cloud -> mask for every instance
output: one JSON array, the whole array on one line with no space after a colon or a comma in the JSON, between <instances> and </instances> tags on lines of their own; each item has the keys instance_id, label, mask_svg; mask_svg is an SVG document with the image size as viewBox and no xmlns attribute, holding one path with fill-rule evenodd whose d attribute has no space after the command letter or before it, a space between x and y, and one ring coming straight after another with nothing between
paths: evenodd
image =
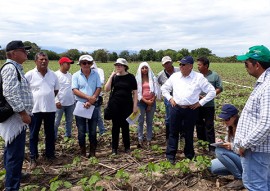
<instances>
[{"instance_id":1,"label":"cloud","mask_svg":"<svg viewBox=\"0 0 270 191\"><path fill-rule=\"evenodd\" d=\"M172 49L179 50L182 48L194 49L204 47L211 49L213 53L219 56L228 56L242 53L247 51L250 46L257 44L263 44L270 47L270 33L268 32L270 27L270 2L267 0L228 0L224 1L198 0L180 1L170 0L133 0L127 1L121 0L111 1L107 0L91 1L79 0L75 1L69 0L26 1L12 0L0 2L1 9L0 18L0 44L4 47L10 40L20 39L24 41L28 40L37 44L42 47L58 47L67 49L74 48L84 51L92 51L99 48L105 48L108 50L139 50L152 48L156 50L165 49Z\"/></svg>"}]
</instances>

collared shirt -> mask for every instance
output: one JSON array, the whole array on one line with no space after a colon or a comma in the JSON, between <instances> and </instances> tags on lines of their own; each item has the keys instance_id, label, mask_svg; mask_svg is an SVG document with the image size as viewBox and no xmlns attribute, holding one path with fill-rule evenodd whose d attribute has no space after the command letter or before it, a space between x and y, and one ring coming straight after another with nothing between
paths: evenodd
<instances>
[{"instance_id":1,"label":"collared shirt","mask_svg":"<svg viewBox=\"0 0 270 191\"><path fill-rule=\"evenodd\" d=\"M92 96L95 92L97 88L101 88L101 85L100 78L97 72L92 69L91 68L91 72L87 79L81 70L80 70L73 74L72 79L72 89L77 89L87 95ZM75 99L82 102L86 102L87 100L78 96L75 95Z\"/></svg>"},{"instance_id":2,"label":"collared shirt","mask_svg":"<svg viewBox=\"0 0 270 191\"><path fill-rule=\"evenodd\" d=\"M222 92L223 88L221 78L219 76L216 72L209 70L206 76L205 77L213 86L216 89L220 89ZM214 99L210 100L212 101L207 102L204 106L205 107L213 107L215 106ZM204 91L203 93L202 91L201 95L205 95Z\"/></svg>"},{"instance_id":3,"label":"collared shirt","mask_svg":"<svg viewBox=\"0 0 270 191\"><path fill-rule=\"evenodd\" d=\"M235 140L234 142L236 147L242 147L246 149L250 149L255 152L261 152L270 153L270 68L268 68L257 80L255 87L250 96L243 110L242 111L240 119L239 119L236 131Z\"/></svg>"},{"instance_id":4,"label":"collared shirt","mask_svg":"<svg viewBox=\"0 0 270 191\"><path fill-rule=\"evenodd\" d=\"M171 100L169 99L173 98L177 105L191 105L196 103L199 101L200 104L202 106L211 100L216 96L215 89L202 74L197 72L191 71L191 72L188 76L184 77L181 72L177 72L171 75L169 79L163 84L161 88L162 94L167 100ZM206 96L200 100L199 99L199 96L202 91L206 93ZM173 96L169 93L173 91Z\"/></svg>"},{"instance_id":5,"label":"collared shirt","mask_svg":"<svg viewBox=\"0 0 270 191\"><path fill-rule=\"evenodd\" d=\"M58 79L54 72L47 68L47 72L44 77L37 69L38 68L34 68L26 73L25 76L29 82L32 93L33 93L34 101L33 113L44 112L54 112L56 111L55 98L55 90L59 90L59 84Z\"/></svg>"},{"instance_id":6,"label":"collared shirt","mask_svg":"<svg viewBox=\"0 0 270 191\"><path fill-rule=\"evenodd\" d=\"M55 103L56 103L60 102L62 106L68 106L73 105L75 101L75 97L72 90L71 86L72 80L72 76L69 72L65 73L63 73L59 70L55 72L55 73L58 78L60 88L58 93L56 97L55 98Z\"/></svg>"},{"instance_id":7,"label":"collared shirt","mask_svg":"<svg viewBox=\"0 0 270 191\"><path fill-rule=\"evenodd\" d=\"M167 80L170 76L165 70L166 69L162 70L162 71L158 73L157 78L158 83L161 85L163 85ZM177 72L181 71L180 70L178 67L174 67L174 73Z\"/></svg>"},{"instance_id":8,"label":"collared shirt","mask_svg":"<svg viewBox=\"0 0 270 191\"><path fill-rule=\"evenodd\" d=\"M24 110L25 110L29 113L31 113L33 108L33 96L29 86L29 84L26 78L25 78L23 69L22 65L8 58L6 62L10 62L14 64L15 65L10 64L6 65L2 70L1 73L3 81L3 94L7 101L13 109L16 112L20 112ZM21 78L21 82L18 81L18 75L16 69L13 67L15 66L18 70L20 74Z\"/></svg>"}]
</instances>

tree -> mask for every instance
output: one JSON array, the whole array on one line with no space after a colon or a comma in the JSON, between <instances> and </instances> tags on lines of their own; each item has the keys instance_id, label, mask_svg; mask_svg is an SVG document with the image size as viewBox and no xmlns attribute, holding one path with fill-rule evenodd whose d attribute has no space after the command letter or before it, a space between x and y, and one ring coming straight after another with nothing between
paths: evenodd
<instances>
[{"instance_id":1,"label":"tree","mask_svg":"<svg viewBox=\"0 0 270 191\"><path fill-rule=\"evenodd\" d=\"M177 52L181 54L182 54L183 57L190 55L189 50L185 48L183 48Z\"/></svg>"},{"instance_id":2,"label":"tree","mask_svg":"<svg viewBox=\"0 0 270 191\"><path fill-rule=\"evenodd\" d=\"M125 60L130 61L130 55L128 50L122 50L124 51L120 52L119 57L122 58L127 59Z\"/></svg>"},{"instance_id":3,"label":"tree","mask_svg":"<svg viewBox=\"0 0 270 191\"><path fill-rule=\"evenodd\" d=\"M109 61L116 61L118 57L117 53L115 52L111 52L113 53L108 53L109 59Z\"/></svg>"},{"instance_id":4,"label":"tree","mask_svg":"<svg viewBox=\"0 0 270 191\"><path fill-rule=\"evenodd\" d=\"M69 49L68 51L63 53L62 56L64 56L68 57L72 60L79 60L79 58L81 55L81 53L76 49Z\"/></svg>"},{"instance_id":5,"label":"tree","mask_svg":"<svg viewBox=\"0 0 270 191\"><path fill-rule=\"evenodd\" d=\"M41 50L44 52L48 55L49 60L59 60L60 58L59 54L56 53L56 52L49 50Z\"/></svg>"},{"instance_id":6,"label":"tree","mask_svg":"<svg viewBox=\"0 0 270 191\"><path fill-rule=\"evenodd\" d=\"M171 49L168 49L164 51L164 56L170 56L172 60L172 61L176 61L177 59L177 52L176 51Z\"/></svg>"},{"instance_id":7,"label":"tree","mask_svg":"<svg viewBox=\"0 0 270 191\"><path fill-rule=\"evenodd\" d=\"M160 50L156 52L156 60L155 61L161 62L162 59L164 55L164 51L162 50Z\"/></svg>"},{"instance_id":8,"label":"tree","mask_svg":"<svg viewBox=\"0 0 270 191\"><path fill-rule=\"evenodd\" d=\"M97 50L96 50L93 52L94 60L99 61L103 63L107 63L109 57L108 56L108 51L104 49L99 49Z\"/></svg>"},{"instance_id":9,"label":"tree","mask_svg":"<svg viewBox=\"0 0 270 191\"><path fill-rule=\"evenodd\" d=\"M191 51L191 55L195 58L198 58L203 56L207 57L212 55L212 51L207 48L199 48Z\"/></svg>"},{"instance_id":10,"label":"tree","mask_svg":"<svg viewBox=\"0 0 270 191\"><path fill-rule=\"evenodd\" d=\"M28 55L28 59L30 60L34 60L34 58L36 54L36 53L40 52L41 48L35 43L33 43L29 41L25 41L24 44L25 46L29 46L33 47L29 50Z\"/></svg>"}]
</instances>

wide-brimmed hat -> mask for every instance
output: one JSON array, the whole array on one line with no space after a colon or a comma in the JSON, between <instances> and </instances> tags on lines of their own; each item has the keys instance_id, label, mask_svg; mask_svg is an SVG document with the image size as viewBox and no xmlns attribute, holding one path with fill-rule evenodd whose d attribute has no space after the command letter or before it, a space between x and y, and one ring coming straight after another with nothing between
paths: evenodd
<instances>
[{"instance_id":1,"label":"wide-brimmed hat","mask_svg":"<svg viewBox=\"0 0 270 191\"><path fill-rule=\"evenodd\" d=\"M128 65L128 63L126 59L122 58L118 58L115 63L116 64L120 64L126 66L128 68L129 68Z\"/></svg>"}]
</instances>

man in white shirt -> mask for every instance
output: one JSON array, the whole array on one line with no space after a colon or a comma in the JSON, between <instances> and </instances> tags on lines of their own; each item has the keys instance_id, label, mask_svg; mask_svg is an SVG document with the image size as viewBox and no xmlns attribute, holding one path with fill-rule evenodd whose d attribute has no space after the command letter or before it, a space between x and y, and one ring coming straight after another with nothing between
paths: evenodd
<instances>
[{"instance_id":1,"label":"man in white shirt","mask_svg":"<svg viewBox=\"0 0 270 191\"><path fill-rule=\"evenodd\" d=\"M193 140L194 127L198 113L197 108L203 105L213 99L216 95L214 87L210 84L206 78L201 74L192 70L194 61L191 56L187 56L179 61L180 71L171 75L170 77L161 88L162 94L170 103L172 107L170 114L170 119L169 140L167 146L166 157L171 163L175 163L175 158L178 148L179 132L183 131L185 135L185 144L184 153L187 158L192 159L195 155L194 151ZM202 91L206 93L205 97L199 100L199 96ZM173 91L173 95L169 94Z\"/></svg>"},{"instance_id":2,"label":"man in white shirt","mask_svg":"<svg viewBox=\"0 0 270 191\"><path fill-rule=\"evenodd\" d=\"M45 157L49 160L55 159L55 141L54 124L56 108L55 101L55 96L57 95L59 88L59 84L58 79L54 72L47 68L49 62L47 54L43 52L40 52L35 55L35 61L36 67L26 73L25 77L26 77L30 85L31 90L33 94L34 103L33 112L32 110L33 116L31 117L30 130L30 159L31 157L30 165L30 169L34 169L37 165L38 151L38 147L39 133L42 122L44 122L45 142Z\"/></svg>"},{"instance_id":3,"label":"man in white shirt","mask_svg":"<svg viewBox=\"0 0 270 191\"><path fill-rule=\"evenodd\" d=\"M58 78L59 83L60 87L59 91L56 97L55 96L55 101L57 109L56 112L54 130L55 128L55 140L57 139L58 133L58 128L61 122L62 117L64 112L65 114L65 137L66 137L70 138L72 134L72 128L73 114L75 99L71 86L72 82L72 77L71 73L68 72L70 68L71 64L75 63L67 57L63 57L59 60L60 68L60 69L55 72L55 73Z\"/></svg>"}]
</instances>

